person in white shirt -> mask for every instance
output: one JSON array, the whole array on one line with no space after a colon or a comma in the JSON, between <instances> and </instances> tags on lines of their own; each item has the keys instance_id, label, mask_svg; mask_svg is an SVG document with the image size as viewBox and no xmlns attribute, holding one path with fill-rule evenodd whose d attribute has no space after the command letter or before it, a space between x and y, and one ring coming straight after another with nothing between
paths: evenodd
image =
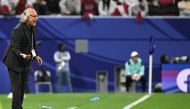
<instances>
[{"instance_id":1,"label":"person in white shirt","mask_svg":"<svg viewBox=\"0 0 190 109\"><path fill-rule=\"evenodd\" d=\"M79 15L81 11L81 1L79 0L62 0L59 2L59 6L61 10L61 14L68 15Z\"/></svg>"},{"instance_id":2,"label":"person in white shirt","mask_svg":"<svg viewBox=\"0 0 190 109\"><path fill-rule=\"evenodd\" d=\"M179 0L181 1L177 2L177 7L179 8L180 12L180 16L190 16L190 0Z\"/></svg>"},{"instance_id":3,"label":"person in white shirt","mask_svg":"<svg viewBox=\"0 0 190 109\"><path fill-rule=\"evenodd\" d=\"M98 8L100 16L112 16L110 15L114 12L115 8L116 6L117 8L117 4L112 0L103 0L99 1L99 3Z\"/></svg>"},{"instance_id":4,"label":"person in white shirt","mask_svg":"<svg viewBox=\"0 0 190 109\"><path fill-rule=\"evenodd\" d=\"M26 2L27 7L33 7L33 4L36 3L36 0L27 0L27 4Z\"/></svg>"},{"instance_id":5,"label":"person in white shirt","mask_svg":"<svg viewBox=\"0 0 190 109\"><path fill-rule=\"evenodd\" d=\"M70 62L71 58L69 51L67 51L65 50L65 46L64 44L60 44L58 47L58 52L57 50L54 54L54 60L56 64L57 70L56 68L57 72L57 91L60 92L62 91L62 81L64 80L66 82L67 86L67 90L68 92L72 92L72 85L70 75L69 60Z\"/></svg>"},{"instance_id":6,"label":"person in white shirt","mask_svg":"<svg viewBox=\"0 0 190 109\"><path fill-rule=\"evenodd\" d=\"M125 4L124 0L115 0L115 1L117 5L116 10L118 10L121 16L125 17L128 16L129 11L128 13L128 7L126 3Z\"/></svg>"},{"instance_id":7,"label":"person in white shirt","mask_svg":"<svg viewBox=\"0 0 190 109\"><path fill-rule=\"evenodd\" d=\"M129 16L136 16L140 11L141 15L142 16L146 16L147 15L149 10L148 7L148 2L145 0L125 0L125 2L129 7L128 11L129 9Z\"/></svg>"}]
</instances>

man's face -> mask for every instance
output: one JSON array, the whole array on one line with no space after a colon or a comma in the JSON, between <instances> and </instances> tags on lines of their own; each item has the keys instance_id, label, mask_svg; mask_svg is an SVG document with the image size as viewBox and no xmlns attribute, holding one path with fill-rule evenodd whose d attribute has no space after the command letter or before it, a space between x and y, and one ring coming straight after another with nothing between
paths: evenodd
<instances>
[{"instance_id":1,"label":"man's face","mask_svg":"<svg viewBox=\"0 0 190 109\"><path fill-rule=\"evenodd\" d=\"M60 49L61 53L62 52L65 50L65 46L63 44Z\"/></svg>"},{"instance_id":2,"label":"man's face","mask_svg":"<svg viewBox=\"0 0 190 109\"><path fill-rule=\"evenodd\" d=\"M135 57L132 57L133 62L136 63L138 62L138 56L133 56Z\"/></svg>"},{"instance_id":3,"label":"man's face","mask_svg":"<svg viewBox=\"0 0 190 109\"><path fill-rule=\"evenodd\" d=\"M38 18L37 12L33 9L29 9L30 14L27 20L27 24L30 26L35 27L37 22Z\"/></svg>"}]
</instances>

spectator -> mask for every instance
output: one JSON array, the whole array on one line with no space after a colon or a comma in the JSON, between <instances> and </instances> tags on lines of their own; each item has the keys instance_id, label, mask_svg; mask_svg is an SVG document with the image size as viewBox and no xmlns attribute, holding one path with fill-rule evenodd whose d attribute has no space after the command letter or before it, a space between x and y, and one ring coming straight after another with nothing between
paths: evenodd
<instances>
[{"instance_id":1,"label":"spectator","mask_svg":"<svg viewBox=\"0 0 190 109\"><path fill-rule=\"evenodd\" d=\"M9 0L9 4L11 8L11 12L9 12L13 15L17 14L16 13L16 10L15 10L17 3L18 5L19 0Z\"/></svg>"},{"instance_id":2,"label":"spectator","mask_svg":"<svg viewBox=\"0 0 190 109\"><path fill-rule=\"evenodd\" d=\"M37 12L39 16L40 15L46 15L48 10L47 9L46 2L43 0L37 0L36 3L33 4L33 6Z\"/></svg>"},{"instance_id":3,"label":"spectator","mask_svg":"<svg viewBox=\"0 0 190 109\"><path fill-rule=\"evenodd\" d=\"M58 3L59 5L59 0L46 0L48 10L48 14L59 14L60 13L60 9Z\"/></svg>"},{"instance_id":4,"label":"spectator","mask_svg":"<svg viewBox=\"0 0 190 109\"><path fill-rule=\"evenodd\" d=\"M123 0L114 0L115 4L116 4L114 8L113 6L114 10L112 14L112 16L127 16L128 14L128 7L124 2Z\"/></svg>"},{"instance_id":5,"label":"spectator","mask_svg":"<svg viewBox=\"0 0 190 109\"><path fill-rule=\"evenodd\" d=\"M61 0L59 3L60 11L61 9L61 14L66 15L79 15L81 11L81 1L79 0Z\"/></svg>"},{"instance_id":6,"label":"spectator","mask_svg":"<svg viewBox=\"0 0 190 109\"><path fill-rule=\"evenodd\" d=\"M14 5L15 7L19 1L20 0L8 0L10 4Z\"/></svg>"},{"instance_id":7,"label":"spectator","mask_svg":"<svg viewBox=\"0 0 190 109\"><path fill-rule=\"evenodd\" d=\"M133 51L131 54L131 59L127 62L126 62L125 67L126 83L126 87L128 92L131 85L131 82L134 81L136 82L139 81L142 83L142 88L144 93L146 89L145 77L144 74L145 70L144 66L142 62L142 59L139 58L138 53L139 52Z\"/></svg>"},{"instance_id":8,"label":"spectator","mask_svg":"<svg viewBox=\"0 0 190 109\"><path fill-rule=\"evenodd\" d=\"M57 78L58 76L57 82L58 88L57 86L57 91L60 92L61 92L62 81L65 80L66 84L67 84L67 88L68 92L72 92L72 86L70 77L70 73L69 62L71 58L69 51L66 51L65 48L64 44L60 44L58 47L58 52L57 50L54 54L54 61L56 62L57 70Z\"/></svg>"},{"instance_id":9,"label":"spectator","mask_svg":"<svg viewBox=\"0 0 190 109\"><path fill-rule=\"evenodd\" d=\"M24 12L25 8L26 10L26 5L27 1L25 0L19 0L18 4L16 6L15 11L16 9L16 14L19 15L23 12Z\"/></svg>"},{"instance_id":10,"label":"spectator","mask_svg":"<svg viewBox=\"0 0 190 109\"><path fill-rule=\"evenodd\" d=\"M102 0L95 0L97 4Z\"/></svg>"},{"instance_id":11,"label":"spectator","mask_svg":"<svg viewBox=\"0 0 190 109\"><path fill-rule=\"evenodd\" d=\"M160 59L161 64L169 64L170 63L169 56L168 56L164 54L164 55L161 56Z\"/></svg>"},{"instance_id":12,"label":"spectator","mask_svg":"<svg viewBox=\"0 0 190 109\"><path fill-rule=\"evenodd\" d=\"M82 0L81 7L81 14L84 15L92 14L93 15L98 15L98 8L97 4L95 0Z\"/></svg>"},{"instance_id":13,"label":"spectator","mask_svg":"<svg viewBox=\"0 0 190 109\"><path fill-rule=\"evenodd\" d=\"M174 0L148 0L149 2L149 15L154 16L152 15L159 16L164 16L162 15L167 16L178 16L179 14L179 9L177 8L177 4L178 3L174 4Z\"/></svg>"},{"instance_id":14,"label":"spectator","mask_svg":"<svg viewBox=\"0 0 190 109\"><path fill-rule=\"evenodd\" d=\"M1 0L1 14L5 15L9 15L11 12L11 8L10 4L8 0Z\"/></svg>"},{"instance_id":15,"label":"spectator","mask_svg":"<svg viewBox=\"0 0 190 109\"><path fill-rule=\"evenodd\" d=\"M39 1L37 0L27 0L26 5L26 7L33 7L33 4L37 2L35 1Z\"/></svg>"},{"instance_id":16,"label":"spectator","mask_svg":"<svg viewBox=\"0 0 190 109\"><path fill-rule=\"evenodd\" d=\"M50 71L46 70L42 65L39 70L35 71L34 74L38 74L35 76L37 77L36 80L37 78L36 82L47 82L51 81L50 73L51 75Z\"/></svg>"},{"instance_id":17,"label":"spectator","mask_svg":"<svg viewBox=\"0 0 190 109\"><path fill-rule=\"evenodd\" d=\"M148 9L149 11L148 6L148 2L145 0L125 0L126 3L129 7L129 16L134 16L138 15L139 12L141 16L146 16L148 13Z\"/></svg>"},{"instance_id":18,"label":"spectator","mask_svg":"<svg viewBox=\"0 0 190 109\"><path fill-rule=\"evenodd\" d=\"M159 0L147 0L148 4L152 6L159 6Z\"/></svg>"},{"instance_id":19,"label":"spectator","mask_svg":"<svg viewBox=\"0 0 190 109\"><path fill-rule=\"evenodd\" d=\"M190 0L182 0L180 1L179 1L177 5L180 11L180 16L190 16Z\"/></svg>"},{"instance_id":20,"label":"spectator","mask_svg":"<svg viewBox=\"0 0 190 109\"><path fill-rule=\"evenodd\" d=\"M115 9L116 6L117 8L117 4L112 0L101 0L99 3L98 8L100 16L111 16Z\"/></svg>"}]
</instances>

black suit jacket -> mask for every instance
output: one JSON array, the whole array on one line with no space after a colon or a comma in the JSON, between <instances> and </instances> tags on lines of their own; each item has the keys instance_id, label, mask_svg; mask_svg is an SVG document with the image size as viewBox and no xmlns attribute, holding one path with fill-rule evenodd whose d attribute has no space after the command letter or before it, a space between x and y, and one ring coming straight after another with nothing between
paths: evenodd
<instances>
[{"instance_id":1,"label":"black suit jacket","mask_svg":"<svg viewBox=\"0 0 190 109\"><path fill-rule=\"evenodd\" d=\"M37 49L36 46L35 32L34 30L36 29L30 29L29 26L28 27L26 23L20 23L13 29L12 34L11 40L8 46L3 59L4 64L8 67L6 68L13 70L17 72L22 72L28 68L29 64L32 59L32 58L29 60L24 60L20 55L20 53L31 54L32 46L32 33L33 35L33 45L37 55L38 55Z\"/></svg>"}]
</instances>

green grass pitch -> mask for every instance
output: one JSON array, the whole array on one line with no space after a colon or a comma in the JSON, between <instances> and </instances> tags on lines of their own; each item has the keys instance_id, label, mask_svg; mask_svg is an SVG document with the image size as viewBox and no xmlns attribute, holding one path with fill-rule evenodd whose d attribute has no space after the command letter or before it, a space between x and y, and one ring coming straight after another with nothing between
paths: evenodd
<instances>
[{"instance_id":1,"label":"green grass pitch","mask_svg":"<svg viewBox=\"0 0 190 109\"><path fill-rule=\"evenodd\" d=\"M73 93L71 94L27 94L25 99L24 102L24 109L41 109L42 104L43 105L50 106L54 109L67 109L71 107L79 107L75 109L121 109L127 105L131 103L145 95L146 94L140 94L120 93ZM134 107L134 109L190 109L190 94L153 94L150 98ZM7 98L7 95L0 95L0 109L11 109L11 100ZM94 102L90 102L90 98L94 97L99 95L100 99L101 100Z\"/></svg>"}]
</instances>

